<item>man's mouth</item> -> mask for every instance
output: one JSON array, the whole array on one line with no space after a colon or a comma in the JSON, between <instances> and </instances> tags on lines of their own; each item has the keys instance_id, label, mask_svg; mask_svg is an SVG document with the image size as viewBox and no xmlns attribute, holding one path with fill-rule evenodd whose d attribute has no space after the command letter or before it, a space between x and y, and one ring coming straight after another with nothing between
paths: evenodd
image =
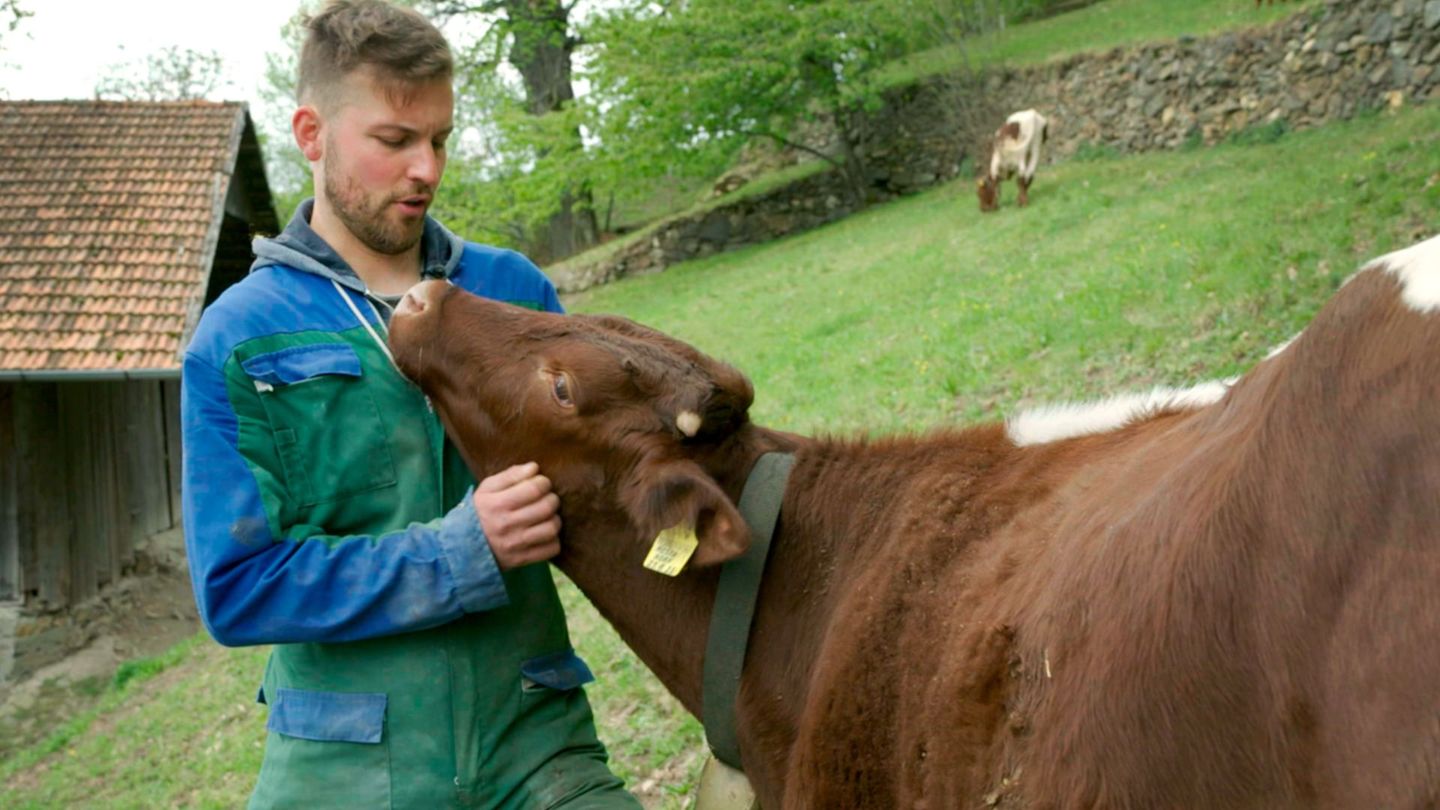
<instances>
[{"instance_id":1,"label":"man's mouth","mask_svg":"<svg viewBox=\"0 0 1440 810\"><path fill-rule=\"evenodd\" d=\"M415 195L397 200L396 204L404 214L412 216L423 216L427 209L431 199L428 195Z\"/></svg>"}]
</instances>

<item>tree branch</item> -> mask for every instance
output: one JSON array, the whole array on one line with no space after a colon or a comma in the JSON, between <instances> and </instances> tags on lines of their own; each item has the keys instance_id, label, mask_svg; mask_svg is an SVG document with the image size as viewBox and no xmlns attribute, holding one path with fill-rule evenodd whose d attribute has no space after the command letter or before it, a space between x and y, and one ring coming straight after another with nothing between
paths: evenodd
<instances>
[{"instance_id":1,"label":"tree branch","mask_svg":"<svg viewBox=\"0 0 1440 810\"><path fill-rule=\"evenodd\" d=\"M801 143L794 142L772 131L760 129L741 130L746 135L751 136L768 137L784 147L793 149L810 154L823 160L838 168L844 167L842 162L820 151Z\"/></svg>"}]
</instances>

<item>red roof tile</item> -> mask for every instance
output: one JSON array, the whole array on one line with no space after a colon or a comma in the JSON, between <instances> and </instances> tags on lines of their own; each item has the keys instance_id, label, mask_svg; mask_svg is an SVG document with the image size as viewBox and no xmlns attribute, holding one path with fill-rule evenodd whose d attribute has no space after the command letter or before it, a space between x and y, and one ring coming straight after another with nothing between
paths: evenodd
<instances>
[{"instance_id":1,"label":"red roof tile","mask_svg":"<svg viewBox=\"0 0 1440 810\"><path fill-rule=\"evenodd\" d=\"M205 295L225 198L247 120L244 104L202 102L0 101L0 371L100 371L178 368L181 343Z\"/></svg>"}]
</instances>

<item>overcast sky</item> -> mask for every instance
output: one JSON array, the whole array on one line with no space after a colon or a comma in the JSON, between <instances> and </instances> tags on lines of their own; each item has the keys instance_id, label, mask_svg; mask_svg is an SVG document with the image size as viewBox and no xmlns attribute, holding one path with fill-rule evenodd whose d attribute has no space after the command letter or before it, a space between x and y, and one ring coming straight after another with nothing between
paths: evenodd
<instances>
[{"instance_id":1,"label":"overcast sky","mask_svg":"<svg viewBox=\"0 0 1440 810\"><path fill-rule=\"evenodd\" d=\"M281 28L300 5L300 0L246 0L223 2L216 0L21 0L21 7L34 13L13 33L5 34L0 49L0 88L9 99L93 98L96 84L115 63L143 63L145 56L169 47L219 52L224 64L224 75L229 84L220 94L224 99L250 102L253 117L259 118L257 88L263 75L266 53L282 51Z\"/></svg>"}]
</instances>

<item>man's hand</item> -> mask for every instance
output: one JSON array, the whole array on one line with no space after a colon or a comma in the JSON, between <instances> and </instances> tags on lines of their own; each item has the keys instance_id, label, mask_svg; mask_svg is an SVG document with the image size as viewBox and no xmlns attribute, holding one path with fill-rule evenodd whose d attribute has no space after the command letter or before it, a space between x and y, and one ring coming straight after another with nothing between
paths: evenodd
<instances>
[{"instance_id":1,"label":"man's hand","mask_svg":"<svg viewBox=\"0 0 1440 810\"><path fill-rule=\"evenodd\" d=\"M553 558L561 550L558 537L561 523L558 513L559 497L552 491L549 479L539 473L537 464L532 462L511 467L480 482L473 494L474 506L499 568L505 570Z\"/></svg>"}]
</instances>

